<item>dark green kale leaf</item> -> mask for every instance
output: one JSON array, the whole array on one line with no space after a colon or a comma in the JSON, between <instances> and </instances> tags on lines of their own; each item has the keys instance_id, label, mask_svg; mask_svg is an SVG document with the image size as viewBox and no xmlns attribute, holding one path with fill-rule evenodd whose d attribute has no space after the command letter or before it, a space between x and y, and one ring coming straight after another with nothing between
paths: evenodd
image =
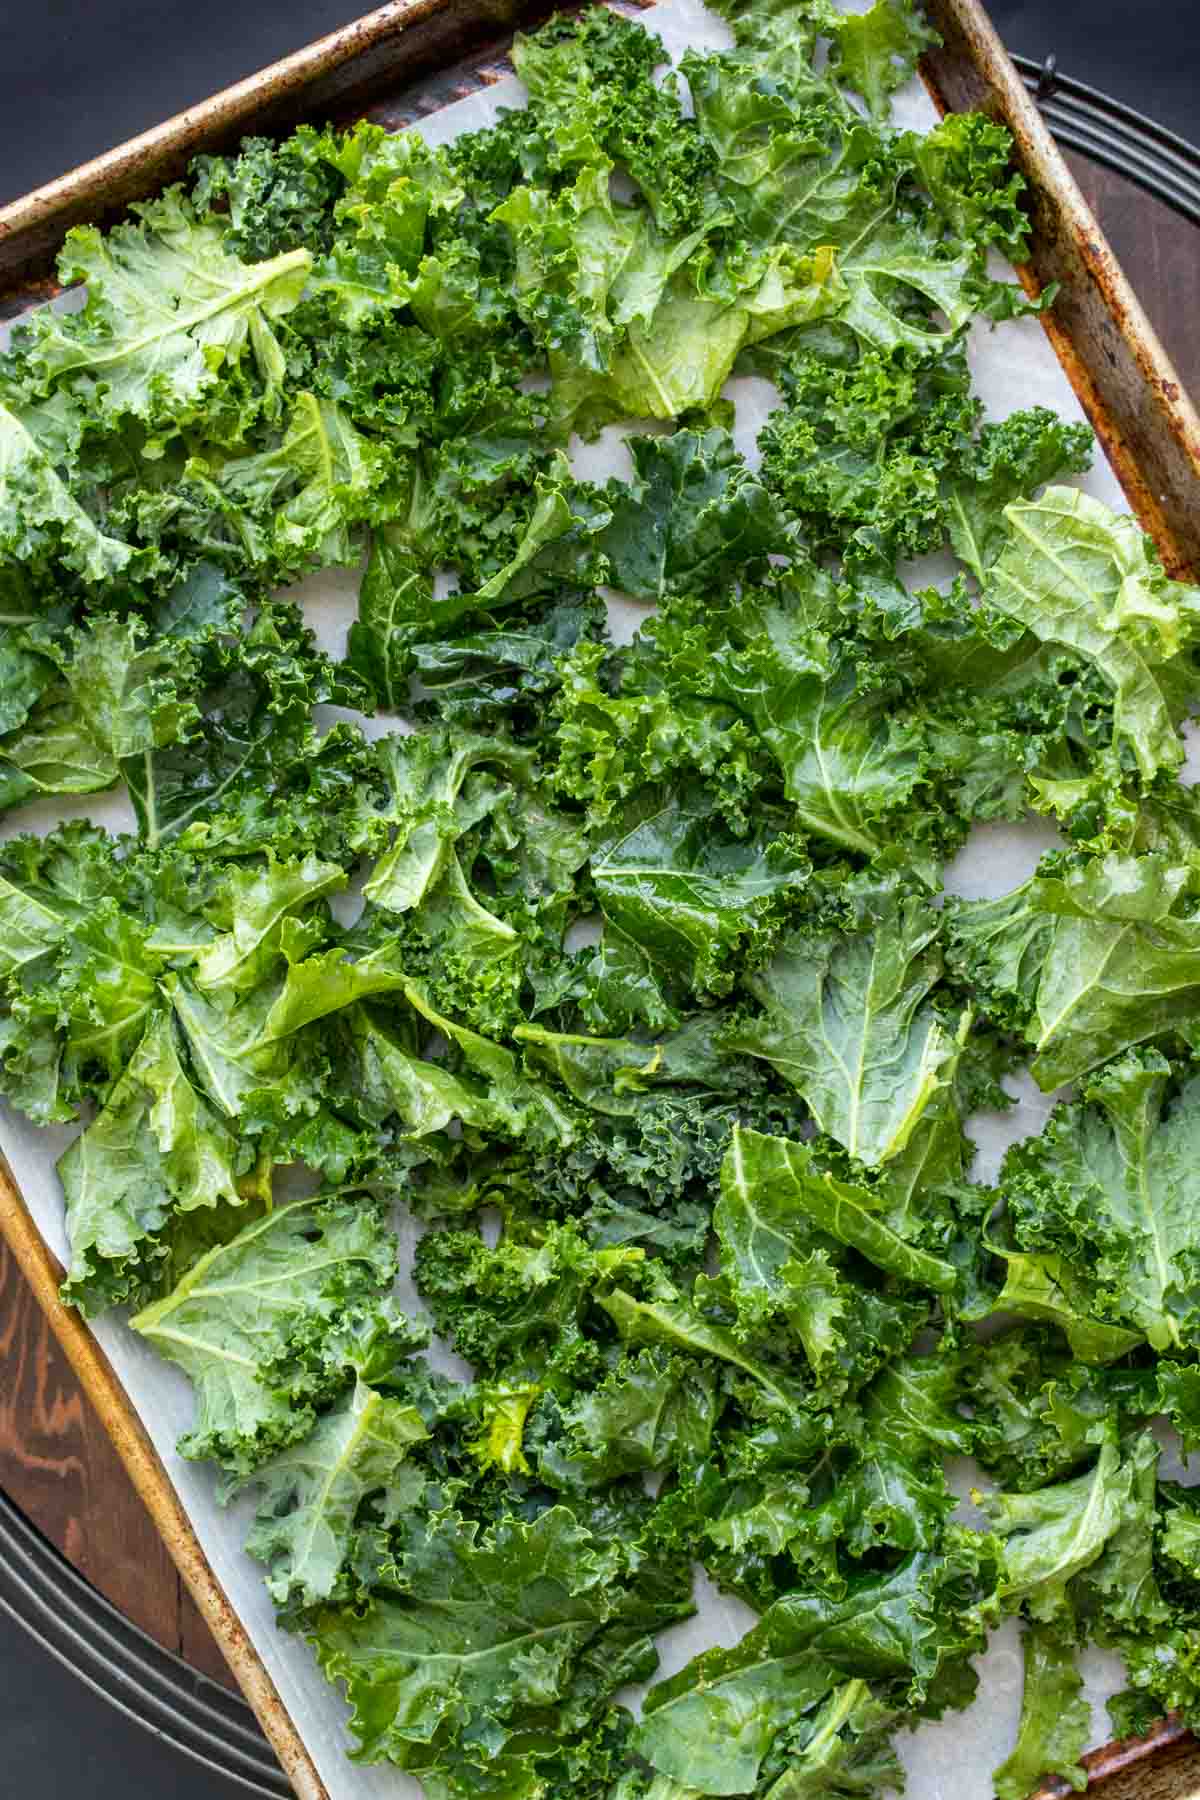
<instances>
[{"instance_id":1,"label":"dark green kale leaf","mask_svg":"<svg viewBox=\"0 0 1200 1800\"><path fill-rule=\"evenodd\" d=\"M363 1761L391 1761L419 1775L432 1770L447 1796L479 1794L495 1759L530 1760L520 1792L530 1792L541 1756L555 1756L555 1739L539 1731L548 1707L570 1732L591 1725L618 1686L650 1675L658 1662L651 1635L693 1610L687 1564L645 1560L635 1547L600 1538L566 1506L558 1505L529 1520L504 1515L483 1529L450 1511L410 1517L401 1524L388 1585L359 1608L329 1609L314 1616L310 1636L326 1674L346 1688Z\"/></svg>"},{"instance_id":2,"label":"dark green kale leaf","mask_svg":"<svg viewBox=\"0 0 1200 1800\"><path fill-rule=\"evenodd\" d=\"M738 839L725 830L702 794L647 790L622 811L591 849L590 875L606 924L640 947L669 983L682 981L700 994L728 993L740 962L759 960L788 917L795 914L811 867L806 856L786 830L765 830Z\"/></svg>"},{"instance_id":3,"label":"dark green kale leaf","mask_svg":"<svg viewBox=\"0 0 1200 1800\"><path fill-rule=\"evenodd\" d=\"M706 432L679 431L666 438L639 436L627 440L637 473L632 484L611 479L605 491L613 516L600 539L610 562L612 584L639 599L661 601L666 595L720 587L741 573L762 565L768 553L786 548L785 528L763 487L752 476L727 431L716 427Z\"/></svg>"},{"instance_id":4,"label":"dark green kale leaf","mask_svg":"<svg viewBox=\"0 0 1200 1800\"><path fill-rule=\"evenodd\" d=\"M657 1770L687 1788L712 1794L752 1792L777 1743L784 1762L795 1724L849 1677L890 1684L912 1704L939 1711L938 1683L982 1643L981 1618L995 1582L995 1540L960 1531L949 1534L940 1554L914 1553L889 1574L860 1576L838 1600L800 1589L776 1602L733 1650L709 1649L649 1693L633 1745ZM960 1705L969 1697L973 1683L954 1697Z\"/></svg>"},{"instance_id":5,"label":"dark green kale leaf","mask_svg":"<svg viewBox=\"0 0 1200 1800\"><path fill-rule=\"evenodd\" d=\"M277 601L261 610L240 642L216 638L201 653L197 695L202 718L185 742L132 758L123 770L143 838L152 847L173 841L199 845L224 856L252 853L271 845L284 855L312 846L335 848L343 838L342 818L367 768L366 748L358 732L342 724L319 736L311 712L317 703L356 704L363 689L319 651L297 608Z\"/></svg>"}]
</instances>

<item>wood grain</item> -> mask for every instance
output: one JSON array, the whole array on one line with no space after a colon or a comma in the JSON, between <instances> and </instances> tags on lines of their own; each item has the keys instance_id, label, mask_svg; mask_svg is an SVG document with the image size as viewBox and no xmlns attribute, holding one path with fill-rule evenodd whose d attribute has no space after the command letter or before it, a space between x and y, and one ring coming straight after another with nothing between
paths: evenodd
<instances>
[{"instance_id":1,"label":"wood grain","mask_svg":"<svg viewBox=\"0 0 1200 1800\"><path fill-rule=\"evenodd\" d=\"M63 1554L122 1612L163 1646L180 1654L200 1670L236 1689L229 1668L181 1583L170 1556L5 1243L0 1241L0 1485Z\"/></svg>"},{"instance_id":2,"label":"wood grain","mask_svg":"<svg viewBox=\"0 0 1200 1800\"><path fill-rule=\"evenodd\" d=\"M225 1661L190 1599L106 1435L0 1239L0 1485L94 1585L161 1644L180 1653L196 1667L235 1687ZM1188 388L1200 398L1200 341L1193 324L1200 311L1200 231L1117 175L1072 154L1070 165Z\"/></svg>"}]
</instances>

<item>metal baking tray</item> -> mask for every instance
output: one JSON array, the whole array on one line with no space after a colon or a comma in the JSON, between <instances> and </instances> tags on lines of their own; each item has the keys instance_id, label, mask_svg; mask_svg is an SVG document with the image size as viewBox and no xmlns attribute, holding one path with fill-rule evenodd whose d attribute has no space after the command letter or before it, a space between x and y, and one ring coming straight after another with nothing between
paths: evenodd
<instances>
[{"instance_id":1,"label":"metal baking tray","mask_svg":"<svg viewBox=\"0 0 1200 1800\"><path fill-rule=\"evenodd\" d=\"M1007 124L1031 195L1031 261L1017 273L1031 293L1058 282L1060 296L1044 327L1130 503L1173 574L1200 575L1200 419L1054 143L1053 138L978 0L926 0L944 45L923 58L922 76L941 110L979 110ZM0 210L0 319L58 292L53 259L68 227L84 221L111 224L127 206L182 175L194 154L233 147L244 133L283 134L302 121L347 124L365 115L394 130L492 81L502 72L513 29L537 23L550 9L541 0L391 0L387 5ZM120 1383L88 1328L57 1296L62 1273L8 1173L0 1169L0 1229L33 1289L300 1800L328 1800L327 1792L266 1670L213 1573L176 1492ZM1103 1784L1105 1800L1181 1800L1200 1792L1200 1745L1169 1720L1143 1741L1103 1747L1088 1758L1091 1787ZM1039 1791L1039 1800L1068 1791L1054 1781Z\"/></svg>"}]
</instances>

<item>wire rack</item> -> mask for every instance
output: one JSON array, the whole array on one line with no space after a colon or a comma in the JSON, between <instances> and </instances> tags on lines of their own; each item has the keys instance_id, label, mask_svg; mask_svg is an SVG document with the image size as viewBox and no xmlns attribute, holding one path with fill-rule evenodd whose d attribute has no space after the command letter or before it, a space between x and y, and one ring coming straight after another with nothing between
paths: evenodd
<instances>
[{"instance_id":1,"label":"wire rack","mask_svg":"<svg viewBox=\"0 0 1200 1800\"><path fill-rule=\"evenodd\" d=\"M1059 144L1119 173L1200 226L1200 149L1147 117L1083 83L1062 75L1052 54L1041 64L1020 56L1012 58Z\"/></svg>"},{"instance_id":2,"label":"wire rack","mask_svg":"<svg viewBox=\"0 0 1200 1800\"><path fill-rule=\"evenodd\" d=\"M48 1651L126 1715L223 1779L267 1800L286 1800L292 1791L247 1705L236 1695L199 1673L126 1620L53 1548L4 1495L0 1493L0 1609L26 1629ZM1103 93L1061 74L1052 55L1041 64L1021 56L1013 59L1059 143L1119 173L1200 226L1200 149Z\"/></svg>"}]
</instances>

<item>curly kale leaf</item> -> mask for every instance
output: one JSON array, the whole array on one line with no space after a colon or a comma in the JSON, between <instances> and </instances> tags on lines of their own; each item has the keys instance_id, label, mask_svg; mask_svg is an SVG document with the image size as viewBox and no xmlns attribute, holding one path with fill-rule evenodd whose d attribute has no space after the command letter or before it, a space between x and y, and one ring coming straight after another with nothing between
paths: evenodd
<instances>
[{"instance_id":1,"label":"curly kale leaf","mask_svg":"<svg viewBox=\"0 0 1200 1800\"><path fill-rule=\"evenodd\" d=\"M203 155L192 164L192 199L197 212L220 216L220 208L227 207L226 240L232 253L253 264L301 246L316 255L327 248L333 225L333 206L344 184L336 168L313 150L317 135L303 129L278 144L267 138L243 138L236 157Z\"/></svg>"},{"instance_id":2,"label":"curly kale leaf","mask_svg":"<svg viewBox=\"0 0 1200 1800\"><path fill-rule=\"evenodd\" d=\"M630 1475L698 1465L709 1453L720 1404L713 1367L688 1358L674 1356L662 1349L648 1348L622 1359L600 1385L580 1395L561 1415L562 1437L542 1450L538 1464L540 1477L555 1486L595 1488Z\"/></svg>"},{"instance_id":3,"label":"curly kale leaf","mask_svg":"<svg viewBox=\"0 0 1200 1800\"><path fill-rule=\"evenodd\" d=\"M73 494L58 471L51 447L40 442L36 415L0 405L0 554L27 564L55 557L89 583L104 583L119 577L136 562L136 550L121 538L108 534Z\"/></svg>"},{"instance_id":4,"label":"curly kale leaf","mask_svg":"<svg viewBox=\"0 0 1200 1800\"><path fill-rule=\"evenodd\" d=\"M192 1378L197 1419L180 1443L182 1455L215 1459L235 1475L247 1474L277 1451L307 1438L317 1424L317 1410L352 1384L362 1345L375 1336L393 1337L398 1352L424 1340L391 1311L390 1292L397 1268L394 1238L380 1214L369 1203L318 1199L279 1206L200 1258L171 1292L134 1316L133 1329Z\"/></svg>"},{"instance_id":5,"label":"curly kale leaf","mask_svg":"<svg viewBox=\"0 0 1200 1800\"><path fill-rule=\"evenodd\" d=\"M19 726L0 737L0 803L13 805L44 794L94 793L115 785L126 759L144 756L186 739L199 716L194 698L194 666L185 643L147 642L147 627L135 616L122 619L97 613L85 627L31 627L21 636L40 694Z\"/></svg>"},{"instance_id":6,"label":"curly kale leaf","mask_svg":"<svg viewBox=\"0 0 1200 1800\"><path fill-rule=\"evenodd\" d=\"M322 1611L312 1620L311 1639L329 1679L344 1682L363 1761L390 1760L418 1774L459 1764L445 1791L455 1795L477 1793L493 1759L510 1749L519 1758L549 1706L578 1730L593 1720L617 1687L650 1674L657 1663L651 1634L692 1611L687 1566L651 1562L598 1537L567 1506L554 1506L530 1520L503 1516L484 1528L449 1511L408 1519L399 1530L389 1585L361 1607ZM527 1753L540 1759L536 1741Z\"/></svg>"},{"instance_id":7,"label":"curly kale leaf","mask_svg":"<svg viewBox=\"0 0 1200 1800\"><path fill-rule=\"evenodd\" d=\"M262 609L237 646L223 638L214 639L200 654L197 699L202 718L184 741L132 757L122 767L141 833L150 848L172 842L200 843L219 855L251 854L272 845L283 855L309 848L344 850L344 814L366 771L366 748L358 732L343 724L319 737L311 711L320 702L354 704L363 694L317 647L297 608L278 602Z\"/></svg>"},{"instance_id":8,"label":"curly kale leaf","mask_svg":"<svg viewBox=\"0 0 1200 1800\"><path fill-rule=\"evenodd\" d=\"M604 918L623 937L640 946L668 981L683 980L700 994L728 992L738 963L748 953L756 961L798 903L809 873L809 861L791 837L767 832L737 839L722 828L702 796L646 791L619 814L612 827L591 849L590 874Z\"/></svg>"},{"instance_id":9,"label":"curly kale leaf","mask_svg":"<svg viewBox=\"0 0 1200 1800\"><path fill-rule=\"evenodd\" d=\"M894 1683L914 1701L931 1700L941 1671L982 1642L979 1608L994 1580L994 1541L961 1531L946 1543L942 1555L913 1554L892 1573L861 1576L837 1599L800 1589L776 1602L734 1649L709 1649L649 1693L633 1745L657 1771L703 1795L752 1792L777 1743L784 1762L795 1725L849 1677Z\"/></svg>"},{"instance_id":10,"label":"curly kale leaf","mask_svg":"<svg viewBox=\"0 0 1200 1800\"><path fill-rule=\"evenodd\" d=\"M613 515L600 540L611 565L611 583L638 599L660 601L666 596L719 586L785 546L784 525L766 493L737 452L728 431L716 427L704 432L678 431L666 438L640 436L627 440L636 471L633 484L610 480L605 493Z\"/></svg>"},{"instance_id":11,"label":"curly kale leaf","mask_svg":"<svg viewBox=\"0 0 1200 1800\"><path fill-rule=\"evenodd\" d=\"M22 331L18 348L38 391L63 390L94 419L113 427L130 417L152 424L181 423L200 414L210 389L249 352L260 384L262 406L277 409L286 375L286 357L274 327L296 306L308 276L312 258L305 249L290 249L264 262L244 263L225 246L223 229L210 218L199 218L177 187L154 201L134 204L135 219L103 235L93 227L74 227L58 260L63 283L86 282L88 303L77 313L39 310Z\"/></svg>"},{"instance_id":12,"label":"curly kale leaf","mask_svg":"<svg viewBox=\"0 0 1200 1800\"><path fill-rule=\"evenodd\" d=\"M976 988L995 1017L1024 1036L1036 1051L1033 1074L1046 1091L1084 1074L1132 1046L1177 1030L1190 1037L1198 999L1197 921L1192 917L1191 869L1166 852L1132 856L1111 852L1035 878L1002 899L959 904L952 915L950 931L954 965Z\"/></svg>"},{"instance_id":13,"label":"curly kale leaf","mask_svg":"<svg viewBox=\"0 0 1200 1800\"><path fill-rule=\"evenodd\" d=\"M1165 1059L1152 1051L1117 1058L1085 1085L1082 1100L1056 1110L1042 1135L1015 1147L1006 1160L1002 1186L1018 1243L1033 1255L1058 1257L1078 1290L1087 1295L1091 1314L1146 1338L1160 1352L1194 1343L1197 1326L1197 1245L1193 1224L1191 1135L1196 1080L1188 1080L1170 1097L1173 1071Z\"/></svg>"},{"instance_id":14,"label":"curly kale leaf","mask_svg":"<svg viewBox=\"0 0 1200 1800\"><path fill-rule=\"evenodd\" d=\"M940 1014L932 1000L942 972L937 916L919 899L886 892L864 896L851 930L795 933L747 984L764 1009L758 1017L747 1018L730 1034L729 1047L766 1060L804 1097L820 1129L837 1140L853 1158L876 1167L902 1154L941 1093L950 1086L961 1050L961 1021Z\"/></svg>"},{"instance_id":15,"label":"curly kale leaf","mask_svg":"<svg viewBox=\"0 0 1200 1800\"><path fill-rule=\"evenodd\" d=\"M154 1013L141 1041L96 1119L83 1130L59 1161L72 1257L63 1294L84 1311L149 1296L162 1288L162 1262L170 1256L174 1216L202 1207L227 1211L247 1204L239 1182L240 1150L224 1122L192 1084L181 1063L178 1040L170 1014Z\"/></svg>"},{"instance_id":16,"label":"curly kale leaf","mask_svg":"<svg viewBox=\"0 0 1200 1800\"><path fill-rule=\"evenodd\" d=\"M1076 489L1051 488L1037 501L1014 501L1004 508L1007 540L986 574L985 594L990 604L1018 620L1042 640L1065 644L1093 664L1115 695L1114 743L1130 752L1144 781L1160 770L1176 770L1184 755L1177 728L1190 677L1184 654L1193 640L1199 596L1194 588L1168 580L1146 536L1132 517L1118 514Z\"/></svg>"},{"instance_id":17,"label":"curly kale leaf","mask_svg":"<svg viewBox=\"0 0 1200 1800\"><path fill-rule=\"evenodd\" d=\"M1086 1786L1087 1776L1079 1761L1090 1737L1090 1710L1082 1696L1082 1678L1077 1670L1072 1646L1045 1626L1029 1626L1023 1635L1024 1679L1021 1716L1015 1748L993 1774L997 1800L1023 1800L1045 1775L1058 1775L1077 1791Z\"/></svg>"},{"instance_id":18,"label":"curly kale leaf","mask_svg":"<svg viewBox=\"0 0 1200 1800\"><path fill-rule=\"evenodd\" d=\"M810 1146L735 1128L730 1150L722 1172L722 1210L717 1223L738 1287L763 1285L769 1294L775 1283L764 1279L763 1256L776 1263L785 1244L804 1249L809 1234L817 1233L857 1252L875 1267L917 1286L948 1294L958 1285L958 1273L951 1265L904 1241L879 1214L880 1198L866 1187L840 1180L821 1168ZM773 1272L787 1284L789 1256ZM781 1218L788 1223L780 1233Z\"/></svg>"},{"instance_id":19,"label":"curly kale leaf","mask_svg":"<svg viewBox=\"0 0 1200 1800\"><path fill-rule=\"evenodd\" d=\"M514 65L530 96L530 122L552 167L563 168L604 156L622 165L650 204L657 226L665 235L697 224L704 204L704 185L711 158L692 121L683 116L671 86L657 86L652 79L656 67L666 60L659 38L613 12L594 10L576 22L556 19L532 36L517 35L513 49Z\"/></svg>"},{"instance_id":20,"label":"curly kale leaf","mask_svg":"<svg viewBox=\"0 0 1200 1800\"><path fill-rule=\"evenodd\" d=\"M321 1417L309 1437L278 1451L241 1484L256 1488L259 1500L255 1523L247 1540L247 1551L268 1566L267 1586L276 1602L311 1606L330 1599L351 1551L354 1528L365 1500L378 1495L393 1507L402 1464L412 1447L429 1437L419 1410L382 1395L359 1379L335 1407Z\"/></svg>"}]
</instances>

